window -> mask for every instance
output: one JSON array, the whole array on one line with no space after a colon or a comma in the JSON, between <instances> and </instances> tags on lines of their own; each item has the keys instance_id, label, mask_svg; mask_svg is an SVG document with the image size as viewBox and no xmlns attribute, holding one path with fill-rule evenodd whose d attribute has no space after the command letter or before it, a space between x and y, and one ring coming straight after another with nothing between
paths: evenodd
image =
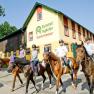
<instances>
[{"instance_id":1,"label":"window","mask_svg":"<svg viewBox=\"0 0 94 94\"><path fill-rule=\"evenodd\" d=\"M94 40L94 34L93 36L93 42Z\"/></svg>"},{"instance_id":2,"label":"window","mask_svg":"<svg viewBox=\"0 0 94 94\"><path fill-rule=\"evenodd\" d=\"M78 35L80 42L81 40L81 34L80 25L78 25Z\"/></svg>"},{"instance_id":3,"label":"window","mask_svg":"<svg viewBox=\"0 0 94 94\"><path fill-rule=\"evenodd\" d=\"M29 32L29 36L28 34L29 38L29 41L32 41L33 39L33 32Z\"/></svg>"},{"instance_id":4,"label":"window","mask_svg":"<svg viewBox=\"0 0 94 94\"><path fill-rule=\"evenodd\" d=\"M90 32L88 30L88 36L90 39Z\"/></svg>"},{"instance_id":5,"label":"window","mask_svg":"<svg viewBox=\"0 0 94 94\"><path fill-rule=\"evenodd\" d=\"M42 19L42 6L39 6L37 9L37 21L43 20Z\"/></svg>"},{"instance_id":6,"label":"window","mask_svg":"<svg viewBox=\"0 0 94 94\"><path fill-rule=\"evenodd\" d=\"M88 38L88 31L86 31L87 35Z\"/></svg>"},{"instance_id":7,"label":"window","mask_svg":"<svg viewBox=\"0 0 94 94\"><path fill-rule=\"evenodd\" d=\"M85 37L85 29L83 27L83 37Z\"/></svg>"},{"instance_id":8,"label":"window","mask_svg":"<svg viewBox=\"0 0 94 94\"><path fill-rule=\"evenodd\" d=\"M90 39L92 36L92 34L89 30L90 34Z\"/></svg>"},{"instance_id":9,"label":"window","mask_svg":"<svg viewBox=\"0 0 94 94\"><path fill-rule=\"evenodd\" d=\"M75 24L72 20L71 23L72 21L72 36L75 40L76 39L76 35Z\"/></svg>"},{"instance_id":10,"label":"window","mask_svg":"<svg viewBox=\"0 0 94 94\"><path fill-rule=\"evenodd\" d=\"M68 24L68 20L66 16L63 16L64 24L64 32L65 36L69 36Z\"/></svg>"}]
</instances>

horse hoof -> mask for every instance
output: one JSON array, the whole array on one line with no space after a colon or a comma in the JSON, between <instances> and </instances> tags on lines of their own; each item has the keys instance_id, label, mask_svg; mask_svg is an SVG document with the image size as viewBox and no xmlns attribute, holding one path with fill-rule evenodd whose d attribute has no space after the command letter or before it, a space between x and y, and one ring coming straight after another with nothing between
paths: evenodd
<instances>
[{"instance_id":1,"label":"horse hoof","mask_svg":"<svg viewBox=\"0 0 94 94\"><path fill-rule=\"evenodd\" d=\"M11 92L15 91L13 90L15 89L11 89Z\"/></svg>"},{"instance_id":2,"label":"horse hoof","mask_svg":"<svg viewBox=\"0 0 94 94\"><path fill-rule=\"evenodd\" d=\"M41 86L42 91L44 87L43 88L43 83Z\"/></svg>"},{"instance_id":3,"label":"horse hoof","mask_svg":"<svg viewBox=\"0 0 94 94\"><path fill-rule=\"evenodd\" d=\"M39 91L40 90L37 90L37 94Z\"/></svg>"},{"instance_id":4,"label":"horse hoof","mask_svg":"<svg viewBox=\"0 0 94 94\"><path fill-rule=\"evenodd\" d=\"M58 94L57 90L55 94Z\"/></svg>"},{"instance_id":5,"label":"horse hoof","mask_svg":"<svg viewBox=\"0 0 94 94\"><path fill-rule=\"evenodd\" d=\"M24 84L21 84L21 87L24 87Z\"/></svg>"},{"instance_id":6,"label":"horse hoof","mask_svg":"<svg viewBox=\"0 0 94 94\"><path fill-rule=\"evenodd\" d=\"M49 89L53 88L52 87L51 83L49 86Z\"/></svg>"},{"instance_id":7,"label":"horse hoof","mask_svg":"<svg viewBox=\"0 0 94 94\"><path fill-rule=\"evenodd\" d=\"M72 83L72 86L75 90L77 87L78 86Z\"/></svg>"}]
</instances>

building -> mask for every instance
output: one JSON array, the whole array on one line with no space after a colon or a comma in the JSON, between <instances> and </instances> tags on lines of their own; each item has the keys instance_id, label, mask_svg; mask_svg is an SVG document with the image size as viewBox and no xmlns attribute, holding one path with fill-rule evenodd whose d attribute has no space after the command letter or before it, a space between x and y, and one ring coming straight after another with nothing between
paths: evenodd
<instances>
[{"instance_id":1,"label":"building","mask_svg":"<svg viewBox=\"0 0 94 94\"><path fill-rule=\"evenodd\" d=\"M76 42L80 44L82 40L83 41L84 41L86 37L91 37L93 42L94 38L94 34L84 27L69 17L67 16L63 13L57 10L51 8L45 5L38 3L37 2L31 11L25 22L23 26L23 28L26 28L26 34L25 32L27 41L26 44L27 42L27 47L30 48L31 48L32 44L36 44L38 47L40 53L40 57L42 57L42 53L45 45L49 46L52 51L56 51L54 50L56 49L58 45L58 41L61 39L62 39L66 42L65 43L69 49L69 54L67 54L72 56L71 49L71 44L74 42Z\"/></svg>"},{"instance_id":2,"label":"building","mask_svg":"<svg viewBox=\"0 0 94 94\"><path fill-rule=\"evenodd\" d=\"M49 47L54 53L56 49L59 44L58 41L61 39L63 39L69 50L68 56L72 56L71 45L73 42L77 42L79 44L82 42L80 41L84 41L86 37L91 37L93 42L94 40L94 34L86 28L81 25L69 17L67 16L63 13L57 10L51 8L45 5L38 3L36 3L31 11L24 24L22 28L11 34L7 36L2 39L0 39L0 51L7 52L14 51L18 49L19 49L19 45L23 43L24 45L26 42L26 47L29 48L33 47L32 46L32 44L36 44L40 54L39 55L40 59L42 59L42 55L44 48L45 45Z\"/></svg>"},{"instance_id":3,"label":"building","mask_svg":"<svg viewBox=\"0 0 94 94\"><path fill-rule=\"evenodd\" d=\"M25 44L25 37L24 37L24 31L26 30L21 28L21 29L18 29L18 30L4 37L4 38L0 39L0 55L2 57L1 55L2 55L3 53L7 53L7 52L13 52L13 51L16 51L19 50L19 47L21 44ZM5 55L8 56L8 54ZM5 57L3 56L3 57Z\"/></svg>"}]
</instances>

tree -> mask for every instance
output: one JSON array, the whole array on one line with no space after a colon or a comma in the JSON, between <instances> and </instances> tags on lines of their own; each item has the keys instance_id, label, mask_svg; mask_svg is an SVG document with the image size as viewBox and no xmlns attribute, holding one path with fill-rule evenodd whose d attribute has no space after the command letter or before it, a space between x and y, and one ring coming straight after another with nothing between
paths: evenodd
<instances>
[{"instance_id":1,"label":"tree","mask_svg":"<svg viewBox=\"0 0 94 94\"><path fill-rule=\"evenodd\" d=\"M0 25L0 39L1 39L7 35L9 35L11 33L16 31L18 29L14 26L11 26L6 20L4 23Z\"/></svg>"},{"instance_id":2,"label":"tree","mask_svg":"<svg viewBox=\"0 0 94 94\"><path fill-rule=\"evenodd\" d=\"M5 10L0 4L0 16L5 16Z\"/></svg>"}]
</instances>

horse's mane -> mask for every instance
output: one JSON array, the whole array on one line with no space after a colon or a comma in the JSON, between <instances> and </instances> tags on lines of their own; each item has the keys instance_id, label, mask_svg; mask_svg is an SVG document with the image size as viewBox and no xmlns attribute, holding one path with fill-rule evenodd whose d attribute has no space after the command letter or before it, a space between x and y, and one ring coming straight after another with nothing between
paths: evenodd
<instances>
[{"instance_id":1,"label":"horse's mane","mask_svg":"<svg viewBox=\"0 0 94 94\"><path fill-rule=\"evenodd\" d=\"M50 52L50 59L55 60L53 61L58 61L59 59L58 55L57 57L53 52Z\"/></svg>"},{"instance_id":2,"label":"horse's mane","mask_svg":"<svg viewBox=\"0 0 94 94\"><path fill-rule=\"evenodd\" d=\"M90 57L88 53L87 52L86 48L83 46L84 49L87 57Z\"/></svg>"}]
</instances>

